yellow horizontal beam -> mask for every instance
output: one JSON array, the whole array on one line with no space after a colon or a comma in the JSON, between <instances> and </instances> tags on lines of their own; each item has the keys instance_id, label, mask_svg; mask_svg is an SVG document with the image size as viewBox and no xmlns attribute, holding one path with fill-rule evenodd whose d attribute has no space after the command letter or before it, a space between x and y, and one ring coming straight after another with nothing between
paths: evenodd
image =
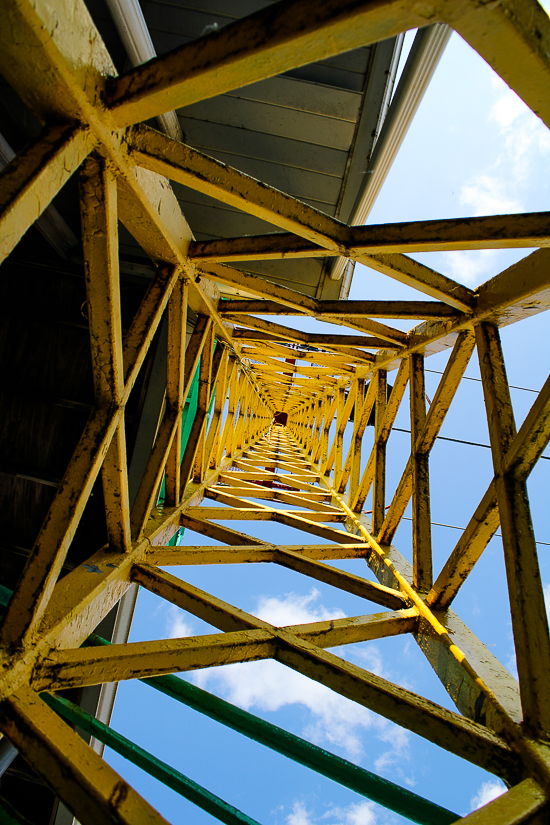
<instances>
[{"instance_id":1,"label":"yellow horizontal beam","mask_svg":"<svg viewBox=\"0 0 550 825\"><path fill-rule=\"evenodd\" d=\"M290 505L300 506L305 507L309 510L328 512L338 512L336 508L332 508L329 504L325 503L327 498L326 494L308 494L307 496L302 492L297 492L293 493L288 491L267 488L261 485L252 485L257 489L243 488L231 488L232 493L239 498L246 497L256 500L259 499L280 502ZM205 497L223 501L228 504L233 504L229 500L225 501L216 497L221 493L227 492L227 487L216 487L208 489ZM311 496L317 496L312 499Z\"/></svg>"},{"instance_id":2,"label":"yellow horizontal beam","mask_svg":"<svg viewBox=\"0 0 550 825\"><path fill-rule=\"evenodd\" d=\"M71 687L81 687L108 682L147 678L170 673L187 671L226 664L272 658L276 648L276 641L269 631L252 630L159 641L114 644L104 648L84 648L62 651L53 651L38 670L33 685L36 690L59 690Z\"/></svg>"},{"instance_id":3,"label":"yellow horizontal beam","mask_svg":"<svg viewBox=\"0 0 550 825\"><path fill-rule=\"evenodd\" d=\"M488 249L550 247L549 212L534 213L461 218L349 227L345 256L355 259L364 254L391 253L412 253L438 251ZM191 242L189 257L199 264L206 262L234 262L238 261L322 257L328 255L326 250L302 237L287 233L271 234Z\"/></svg>"},{"instance_id":4,"label":"yellow horizontal beam","mask_svg":"<svg viewBox=\"0 0 550 825\"><path fill-rule=\"evenodd\" d=\"M334 620L308 623L310 624L289 626L284 629L295 635L312 643L321 648L329 648L341 645L368 641L411 632L415 632L417 625L417 615L414 609L401 610Z\"/></svg>"},{"instance_id":5,"label":"yellow horizontal beam","mask_svg":"<svg viewBox=\"0 0 550 825\"><path fill-rule=\"evenodd\" d=\"M191 613L211 625L226 632L254 629L264 630L271 629L271 625L196 587L163 571L144 565L135 565L132 572L132 580L182 609ZM305 639L314 640L323 647L332 645L337 641L341 644L348 643L344 639L372 638L406 632L416 628L416 610L402 610L394 613L341 619L337 621L313 623L285 628L288 632ZM362 591L355 594L368 598L364 585L370 585L376 598L370 600L382 603L386 599L386 606L401 607L402 599L394 591L333 569L333 582L323 578L323 566L309 560L305 562L314 574L317 567L321 573L312 577L331 583L338 580L337 587L353 593L353 586L362 586Z\"/></svg>"},{"instance_id":6,"label":"yellow horizontal beam","mask_svg":"<svg viewBox=\"0 0 550 825\"><path fill-rule=\"evenodd\" d=\"M340 512L330 511L326 512L302 511L295 510L289 511L267 508L263 509L261 505L256 505L251 502L245 502L247 507L207 507L189 508L186 515L191 517L198 516L207 520L239 520L262 521L279 520L284 517L291 516L297 519L302 523L306 521L315 522L344 522L345 516Z\"/></svg>"},{"instance_id":7,"label":"yellow horizontal beam","mask_svg":"<svg viewBox=\"0 0 550 825\"><path fill-rule=\"evenodd\" d=\"M245 327L259 331L273 334L280 339L305 344L311 343L310 334L252 316L235 316L227 315L227 319L231 322L239 323ZM404 343L407 339L406 334L375 321L371 321L369 325L369 332L392 343ZM349 349L344 352L350 359L367 363L373 360L373 356L363 352ZM333 335L325 335L323 343L323 348L330 351L333 347L331 339ZM339 336L335 336L339 344L338 350L341 352L346 345L338 340Z\"/></svg>"},{"instance_id":8,"label":"yellow horizontal beam","mask_svg":"<svg viewBox=\"0 0 550 825\"><path fill-rule=\"evenodd\" d=\"M325 335L321 333L302 333L307 336L307 343L338 352L345 350L350 347L357 347L386 349L390 345L387 339L365 335ZM271 342L284 344L289 340L294 340L294 335L292 339L288 334L283 335L273 332L255 330L236 327L233 331L233 341L240 342ZM357 352L356 355L367 357L368 361L372 360L368 353ZM234 316L234 323L243 323L242 319L238 319ZM300 335L300 342L303 342ZM259 309L255 311L262 312Z\"/></svg>"},{"instance_id":9,"label":"yellow horizontal beam","mask_svg":"<svg viewBox=\"0 0 550 825\"><path fill-rule=\"evenodd\" d=\"M263 467L267 464L275 469L287 470L287 473L296 474L299 480L304 480L314 481L318 480L319 476L312 472L301 467L292 465L290 462L277 459L277 460L261 458L245 457L234 461L234 466L246 470L253 470L257 467Z\"/></svg>"},{"instance_id":10,"label":"yellow horizontal beam","mask_svg":"<svg viewBox=\"0 0 550 825\"><path fill-rule=\"evenodd\" d=\"M313 314L319 321L327 317L339 316L347 318L417 319L447 317L456 317L459 313L452 307L439 301L363 300L316 300ZM248 314L271 315L294 315L311 314L300 309L288 307L271 300L247 299L228 299L223 302L219 309L221 315L231 315L235 317Z\"/></svg>"},{"instance_id":11,"label":"yellow horizontal beam","mask_svg":"<svg viewBox=\"0 0 550 825\"><path fill-rule=\"evenodd\" d=\"M285 552L298 553L304 557L324 561L336 559L364 558L367 551L364 543L354 544L343 544L299 545L272 545L256 544L225 547L217 545L211 546L190 546L182 547L160 546L151 547L147 552L145 558L147 563L159 566L177 566L203 564L266 563L275 561L275 553L280 550Z\"/></svg>"}]
</instances>

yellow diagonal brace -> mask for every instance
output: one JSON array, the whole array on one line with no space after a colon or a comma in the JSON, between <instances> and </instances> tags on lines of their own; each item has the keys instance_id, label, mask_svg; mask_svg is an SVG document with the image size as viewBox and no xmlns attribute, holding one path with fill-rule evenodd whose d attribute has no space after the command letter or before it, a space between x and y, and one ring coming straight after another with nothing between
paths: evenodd
<instances>
[{"instance_id":1,"label":"yellow diagonal brace","mask_svg":"<svg viewBox=\"0 0 550 825\"><path fill-rule=\"evenodd\" d=\"M0 172L0 261L3 261L87 156L94 146L95 138L89 131L71 124L47 128Z\"/></svg>"}]
</instances>

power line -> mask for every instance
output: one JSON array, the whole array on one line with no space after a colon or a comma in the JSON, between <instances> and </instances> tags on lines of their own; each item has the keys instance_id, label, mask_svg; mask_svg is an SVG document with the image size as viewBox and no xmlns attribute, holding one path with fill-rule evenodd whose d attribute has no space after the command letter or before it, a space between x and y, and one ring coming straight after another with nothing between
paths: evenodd
<instances>
[{"instance_id":1,"label":"power line","mask_svg":"<svg viewBox=\"0 0 550 825\"><path fill-rule=\"evenodd\" d=\"M514 385L509 385L509 388L518 390L527 391L533 393L538 394L538 391L530 388L519 387ZM466 376L463 376L463 380L469 380L477 382L482 383L482 379L478 378ZM441 371L426 368L424 371L442 375L445 374Z\"/></svg>"},{"instance_id":2,"label":"power line","mask_svg":"<svg viewBox=\"0 0 550 825\"><path fill-rule=\"evenodd\" d=\"M450 525L442 523L434 522L432 520L431 524L437 526L464 531L466 528L453 525ZM535 543L541 545L550 546L550 542L539 541L535 540ZM494 537L501 537L502 539L502 534L498 533L494 533ZM412 521L412 518L410 517L403 516L403 520L404 519Z\"/></svg>"},{"instance_id":3,"label":"power line","mask_svg":"<svg viewBox=\"0 0 550 825\"><path fill-rule=\"evenodd\" d=\"M453 438L449 437L437 436L436 439L440 440L444 440L456 443L464 444L472 446L476 446L486 448L491 450L490 445L471 441ZM410 429L406 429L394 427L392 427L392 431L393 430L406 433L411 433ZM545 456L540 456L541 459L550 460L550 456Z\"/></svg>"}]
</instances>

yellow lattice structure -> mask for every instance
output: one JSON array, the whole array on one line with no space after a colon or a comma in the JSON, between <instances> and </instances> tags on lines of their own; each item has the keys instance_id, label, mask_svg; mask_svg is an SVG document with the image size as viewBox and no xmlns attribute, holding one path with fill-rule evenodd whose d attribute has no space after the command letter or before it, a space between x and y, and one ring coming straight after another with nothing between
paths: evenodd
<instances>
[{"instance_id":1,"label":"yellow lattice structure","mask_svg":"<svg viewBox=\"0 0 550 825\"><path fill-rule=\"evenodd\" d=\"M166 821L113 771L38 695L43 693L271 657L506 780L509 792L466 819L472 823L546 822L550 815L550 642L526 487L527 478L550 438L550 380L516 433L498 329L547 308L550 283L550 251L542 248L473 291L405 256L407 252L549 245L548 213L360 227L348 226L140 123L150 117L437 20L455 28L550 127L550 20L532 0L436 0L424 3L305 0L278 3L118 77L84 5L73 0L4 0L0 8L0 71L44 124L43 133L1 172L1 252L4 259L73 173L79 173L87 293L96 404L7 610L1 627L0 730L82 823L158 823ZM433 577L428 458L474 348L479 357L495 476L442 570ZM161 571L165 565L253 562L277 563L383 606L385 613L278 629ZM319 301L231 267L233 261L344 255L415 288L431 301ZM500 524L502 532L520 687L451 612L452 601ZM216 635L109 646L81 646L134 581L219 628ZM168 313L167 387L165 413L132 511L129 507L124 418L126 403L165 309ZM411 632L458 706L454 713L327 652L324 648ZM167 180L177 181L282 228L282 234L195 243ZM123 340L120 317L117 218L159 267L141 306ZM88 560L100 572L93 577L81 566L58 578L93 485L101 473L109 543ZM385 479L386 444L407 384L410 389L411 452L397 489L387 498ZM275 546L217 523L225 521L274 521L321 539L321 544ZM265 314L311 316L352 328L353 334L315 336L255 317ZM425 405L424 358L447 347L452 350L431 407ZM197 368L199 372L198 408L181 462L179 449L182 410ZM391 542L411 498L413 547L412 569ZM182 524L227 546L171 547L167 543ZM364 558L379 584L329 566L330 559ZM375 446L362 462L362 438L375 410ZM220 302L216 283L236 287L250 298ZM420 320L408 334L377 320L390 318ZM344 432L353 412L353 430L350 448L344 451ZM162 478L167 481L164 506L155 507ZM361 513L371 488L372 522ZM186 320L198 318L186 349ZM397 369L389 399L386 374Z\"/></svg>"}]
</instances>

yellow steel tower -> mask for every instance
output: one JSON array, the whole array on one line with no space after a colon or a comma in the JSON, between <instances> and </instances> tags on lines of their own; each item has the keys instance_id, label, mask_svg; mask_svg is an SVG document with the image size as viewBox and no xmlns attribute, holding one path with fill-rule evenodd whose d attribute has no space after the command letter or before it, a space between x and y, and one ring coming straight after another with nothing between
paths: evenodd
<instances>
[{"instance_id":1,"label":"yellow steel tower","mask_svg":"<svg viewBox=\"0 0 550 825\"><path fill-rule=\"evenodd\" d=\"M400 0L283 0L119 76L83 4L74 0L4 0L0 8L0 71L44 126L37 138L11 161L1 174L1 251L4 260L73 173L79 180L95 405L4 614L1 630L0 730L81 823L160 823L166 821L74 731L71 722L124 751L125 744L58 692L130 679L150 679L167 692L178 693L169 674L270 657L506 780L508 793L466 818L473 825L550 821L550 641L525 482L550 439L550 380L545 384L520 429L516 431L498 329L548 308L550 280L548 213L370 226L351 226L143 124L152 117L426 24L442 23L456 30L550 127L550 20L534 0L436 0L409 4ZM479 359L495 475L442 570L432 570L429 454L474 351ZM275 627L163 571L164 566L250 563L278 564L376 603L382 612L310 625ZM246 261L349 257L418 290L419 301L359 301L316 299L246 271ZM450 606L500 524L520 686L455 616ZM129 503L124 410L166 308L168 319L165 411L132 508ZM104 644L92 632L134 582L220 629L215 635L126 644ZM350 663L325 649L406 633L412 634L457 706L453 712ZM290 739L283 746L269 727L252 735L421 822L453 822L455 815L395 786L382 787L375 778ZM195 242L167 179L276 225L282 233ZM543 246L474 292L406 256L409 252ZM158 268L125 336L121 324L117 220L121 220ZM95 481L102 475L108 543L65 575L60 574ZM410 452L396 490L385 490L386 445L407 385L410 391ZM225 822L251 822L242 814L142 753L141 762ZM256 316L309 316L351 328L351 334L315 336ZM277 546L253 537L256 521L276 521L315 538L316 542ZM425 408L424 359L447 348L450 357L430 407ZM412 567L391 541L412 499ZM173 548L168 542L181 525L224 544ZM181 455L182 410L198 369L198 405ZM363 558L378 582L343 572L329 562L349 558ZM363 434L374 411L375 443L368 457L362 452ZM376 320L393 318L418 321L408 333ZM242 297L220 301L219 285L233 287ZM250 520L250 535L231 529L231 520ZM231 724L241 730L254 723L238 713ZM361 513L372 489L372 520ZM344 448L344 430L353 421L350 448ZM156 506L163 477L166 491L163 506Z\"/></svg>"}]
</instances>

